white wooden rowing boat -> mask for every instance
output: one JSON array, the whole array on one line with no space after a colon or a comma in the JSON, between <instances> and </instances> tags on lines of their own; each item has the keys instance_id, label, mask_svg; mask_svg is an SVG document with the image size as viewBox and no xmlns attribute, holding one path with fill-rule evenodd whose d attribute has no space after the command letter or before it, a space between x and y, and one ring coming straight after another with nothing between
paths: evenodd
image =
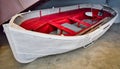
<instances>
[{"instance_id":1,"label":"white wooden rowing boat","mask_svg":"<svg viewBox=\"0 0 120 69\"><path fill-rule=\"evenodd\" d=\"M3 26L9 42L13 53L16 60L21 63L27 63L31 62L40 57L46 56L49 55L62 53L66 52L82 47L86 47L86 45L90 44L101 36L107 31L117 18L118 14L116 11L109 7L96 4L79 4L81 5L65 6L67 7L54 8L39 10L28 12L17 14L14 16L12 18L9 23L10 24L4 24ZM75 17L80 14L82 14L79 11L73 14L73 12L71 13L71 11L79 10L80 9L85 9L83 8L91 9L92 7L92 11L90 10L85 11L85 16L89 16L92 20L94 15L93 13L96 8L98 10L98 14L101 9L106 12L108 12L104 15L106 15L106 16L102 18L91 25L92 24L87 24L90 23L90 20L86 20L88 21L87 23L85 22L83 23L82 21L80 22L73 18ZM32 19L37 18L39 17L40 19L43 18L42 24L39 24L35 22L34 21L31 25L29 22L30 21L26 22L26 21ZM86 28L84 28L81 32L81 27L77 27L74 25L73 27L74 22L79 24L79 25L81 24L86 26ZM64 20L63 17L68 20L72 22L69 23L67 22L60 24L55 22L57 21L58 22ZM57 14L57 20L56 17L55 15L52 20L51 18L51 14L52 16ZM50 31L47 30L54 28L52 27L56 28L54 30ZM69 14L65 15L63 14L66 13L67 11L67 14L69 10ZM107 16L107 13L112 14L109 16ZM96 13L96 16L103 16L101 15L97 15ZM46 19L48 15L50 18ZM58 17L59 13L60 15L60 17ZM58 33L53 33L55 31ZM47 25L44 23L47 22ZM48 26L48 22L49 24L49 29ZM43 25L45 26L40 27L42 26L41 25ZM69 15L70 13L70 16L67 15ZM35 25L33 24L36 23ZM25 25L20 25L23 24ZM61 17L62 15L62 19ZM92 22L94 22L93 20ZM25 23L27 24L24 24ZM39 28L36 28L37 27Z\"/></svg>"}]
</instances>

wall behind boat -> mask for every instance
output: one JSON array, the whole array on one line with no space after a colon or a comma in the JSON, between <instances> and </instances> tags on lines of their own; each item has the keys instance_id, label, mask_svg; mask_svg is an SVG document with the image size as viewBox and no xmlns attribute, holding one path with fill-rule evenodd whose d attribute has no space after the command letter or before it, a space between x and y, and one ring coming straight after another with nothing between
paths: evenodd
<instances>
[{"instance_id":1,"label":"wall behind boat","mask_svg":"<svg viewBox=\"0 0 120 69\"><path fill-rule=\"evenodd\" d=\"M52 8L54 6L55 7L59 7L69 5L71 5L83 3L88 3L101 4L105 4L105 0L51 0L47 2L41 6L38 6L34 9L41 9L48 8ZM110 6L116 10L117 10L119 14L120 14L120 0L109 0L109 6ZM120 15L119 15L116 21L114 22L116 23L120 23Z\"/></svg>"}]
</instances>

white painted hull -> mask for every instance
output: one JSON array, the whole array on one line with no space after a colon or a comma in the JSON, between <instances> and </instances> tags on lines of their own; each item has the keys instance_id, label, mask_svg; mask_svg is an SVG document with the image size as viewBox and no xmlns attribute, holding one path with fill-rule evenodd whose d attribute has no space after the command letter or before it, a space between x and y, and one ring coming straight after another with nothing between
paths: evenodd
<instances>
[{"instance_id":1,"label":"white painted hull","mask_svg":"<svg viewBox=\"0 0 120 69\"><path fill-rule=\"evenodd\" d=\"M82 47L84 47L90 43L94 41L104 34L110 27L114 22L118 15L118 14L108 22L104 24L105 25L99 27L99 28L92 32L84 35L76 36L62 36L52 35L40 33L35 32L26 30L17 25L13 23L13 20L18 16L22 14L18 14L14 16L11 20L9 24L5 24L3 25L5 33L6 33L11 48L15 58L18 62L23 63L27 63L31 62L36 59L40 57L46 56L49 55L62 53L66 52ZM23 16L25 14L24 12ZM86 3L85 5L87 5Z\"/></svg>"}]
</instances>

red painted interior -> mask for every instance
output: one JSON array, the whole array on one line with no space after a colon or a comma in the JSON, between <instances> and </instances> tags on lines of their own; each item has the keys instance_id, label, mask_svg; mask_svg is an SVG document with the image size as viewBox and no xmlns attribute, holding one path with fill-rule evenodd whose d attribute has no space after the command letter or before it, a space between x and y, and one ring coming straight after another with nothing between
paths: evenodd
<instances>
[{"instance_id":1,"label":"red painted interior","mask_svg":"<svg viewBox=\"0 0 120 69\"><path fill-rule=\"evenodd\" d=\"M61 29L59 30L64 31L68 33L64 35L68 36L72 36L77 34L92 26L93 25L95 24L90 24L86 22L83 21L83 19L88 19L97 20L97 21L96 23L100 21L102 19L106 17L112 16L111 14L105 11L104 12L103 16L98 16L98 14L99 10L95 9L92 9L93 15L93 17L86 16L85 13L86 12L91 11L91 9L89 8L86 8L82 9L78 9L70 11L55 13L57 14L52 14L44 16L34 18L30 19L27 20L22 23L21 24L20 26L28 30L30 30L40 32L49 34L49 33L58 29ZM62 26L61 24L65 23L69 23L72 24L77 22L79 26L81 24L85 26L86 26L86 28L81 30L82 31L76 32L74 31L69 29ZM41 11L40 12L41 14Z\"/></svg>"}]
</instances>

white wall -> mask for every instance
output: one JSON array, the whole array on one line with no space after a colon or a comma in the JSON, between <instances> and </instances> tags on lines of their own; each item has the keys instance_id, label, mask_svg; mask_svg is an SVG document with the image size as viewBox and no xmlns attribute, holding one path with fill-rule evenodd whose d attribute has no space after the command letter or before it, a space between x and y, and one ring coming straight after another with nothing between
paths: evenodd
<instances>
[{"instance_id":1,"label":"white wall","mask_svg":"<svg viewBox=\"0 0 120 69\"><path fill-rule=\"evenodd\" d=\"M41 6L36 7L35 9L49 8L54 7L52 6L57 7L63 6L70 5L71 5L83 3L92 3L101 4L105 4L105 0L51 0ZM119 15L120 13L120 0L109 0L110 2L109 1L109 6L110 6L119 12ZM120 15L119 16L115 23L120 23Z\"/></svg>"}]
</instances>

